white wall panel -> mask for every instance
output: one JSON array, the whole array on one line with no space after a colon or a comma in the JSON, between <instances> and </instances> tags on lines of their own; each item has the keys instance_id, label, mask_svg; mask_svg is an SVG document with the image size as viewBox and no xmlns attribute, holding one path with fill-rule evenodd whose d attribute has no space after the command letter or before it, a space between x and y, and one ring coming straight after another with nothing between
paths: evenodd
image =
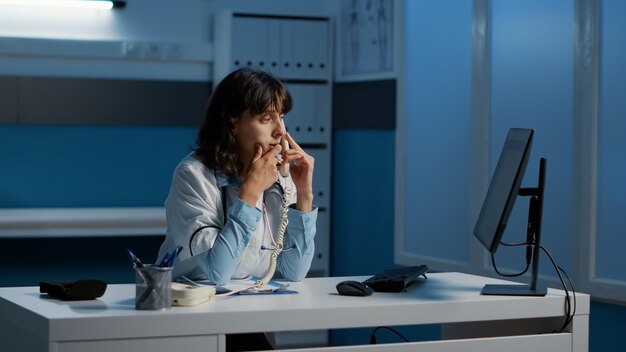
<instances>
[{"instance_id":1,"label":"white wall panel","mask_svg":"<svg viewBox=\"0 0 626 352\"><path fill-rule=\"evenodd\" d=\"M445 3L435 2L407 2L405 14L406 28L405 111L404 116L398 117L397 172L403 174L404 181L396 188L396 208L401 208L404 213L400 222L396 222L396 261L403 264L427 264L435 270L459 270L468 264L470 251L469 204L469 149L472 24L472 0L456 2L452 7Z\"/></svg>"},{"instance_id":2,"label":"white wall panel","mask_svg":"<svg viewBox=\"0 0 626 352\"><path fill-rule=\"evenodd\" d=\"M597 203L596 216L597 220L595 257L595 277L602 279L616 280L626 283L626 257L623 252L626 247L626 141L623 136L626 131L626 94L623 86L626 81L626 48L623 43L626 35L626 28L623 20L626 15L626 3L618 0L606 0L601 2L600 89L601 93L599 103L597 174Z\"/></svg>"}]
</instances>

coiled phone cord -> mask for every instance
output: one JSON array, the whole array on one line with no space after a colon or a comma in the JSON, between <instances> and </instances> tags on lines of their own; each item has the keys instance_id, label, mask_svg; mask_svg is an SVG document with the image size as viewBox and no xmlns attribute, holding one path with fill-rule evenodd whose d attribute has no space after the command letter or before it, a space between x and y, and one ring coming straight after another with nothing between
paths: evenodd
<instances>
[{"instance_id":1,"label":"coiled phone cord","mask_svg":"<svg viewBox=\"0 0 626 352\"><path fill-rule=\"evenodd\" d=\"M284 189L282 209L281 210L281 221L277 237L275 240L276 244L271 254L269 268L267 272L264 277L254 283L254 287L258 290L262 288L271 280L275 273L277 262L278 255L282 252L283 248L283 244L284 234L286 230L288 223L288 202L290 198L291 189L289 187L285 187Z\"/></svg>"}]
</instances>

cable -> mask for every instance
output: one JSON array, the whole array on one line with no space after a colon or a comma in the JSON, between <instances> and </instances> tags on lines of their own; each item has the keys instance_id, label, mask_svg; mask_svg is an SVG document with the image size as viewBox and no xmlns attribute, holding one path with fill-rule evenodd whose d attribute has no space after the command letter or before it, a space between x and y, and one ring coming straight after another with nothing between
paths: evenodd
<instances>
[{"instance_id":1,"label":"cable","mask_svg":"<svg viewBox=\"0 0 626 352\"><path fill-rule=\"evenodd\" d=\"M277 259L279 255L283 249L283 242L284 236L288 223L288 203L290 198L291 190L289 187L285 187L284 189L282 209L281 212L281 222L277 236L275 240L275 247L271 254L270 261L270 265L268 271L264 277L256 282L254 286L258 291L269 282L273 276L275 272L277 264Z\"/></svg>"},{"instance_id":2,"label":"cable","mask_svg":"<svg viewBox=\"0 0 626 352\"><path fill-rule=\"evenodd\" d=\"M573 319L575 315L576 309L576 296L574 288L572 282L566 272L559 266L559 270L564 274L570 286L572 292L573 302L573 308L570 315L569 320L566 320L561 330L567 326Z\"/></svg>"},{"instance_id":3,"label":"cable","mask_svg":"<svg viewBox=\"0 0 626 352\"><path fill-rule=\"evenodd\" d=\"M492 264L496 273L502 276L507 277L518 277L524 274L528 271L530 265L530 261L529 252L527 249L526 262L526 266L523 271L518 273L512 274L508 274L500 272L497 267L495 260L495 256L494 253L491 253L491 258ZM517 246L530 245L526 242L516 243L512 243L500 242L501 245L506 246Z\"/></svg>"},{"instance_id":4,"label":"cable","mask_svg":"<svg viewBox=\"0 0 626 352\"><path fill-rule=\"evenodd\" d=\"M528 271L529 267L529 263L527 263L525 269L521 272L513 274L508 274L500 272L496 266L495 257L493 253L491 253L491 258L492 264L497 274L498 274L505 277L516 277L520 276L524 274Z\"/></svg>"},{"instance_id":5,"label":"cable","mask_svg":"<svg viewBox=\"0 0 626 352\"><path fill-rule=\"evenodd\" d=\"M391 331L401 338L405 342L410 342L409 340L397 331L392 328L386 326L382 326L380 327L376 327L373 331L370 337L370 344L377 344L376 339L376 332L380 329L386 329Z\"/></svg>"},{"instance_id":6,"label":"cable","mask_svg":"<svg viewBox=\"0 0 626 352\"><path fill-rule=\"evenodd\" d=\"M269 218L265 202L264 200L262 207L263 205L263 214L264 216L265 226L268 231L269 232L271 241L274 246L276 245L276 240L275 242L274 236L269 219Z\"/></svg>"},{"instance_id":7,"label":"cable","mask_svg":"<svg viewBox=\"0 0 626 352\"><path fill-rule=\"evenodd\" d=\"M566 305L566 318L563 325L560 329L555 331L556 333L563 331L567 325L573 318L571 301L569 296L569 292L561 275L560 268L556 263L554 259L544 247L540 246L540 247L548 257L553 265L555 269L560 280L566 295L565 301Z\"/></svg>"},{"instance_id":8,"label":"cable","mask_svg":"<svg viewBox=\"0 0 626 352\"><path fill-rule=\"evenodd\" d=\"M562 332L573 319L575 315L576 307L576 299L575 290L573 285L569 277L563 268L558 265L550 254L544 247L540 245L540 249L546 254L552 263L555 269L560 280L566 295L566 319L563 325L557 332ZM570 286L573 298L570 299L569 292L561 274L561 272L564 274ZM573 302L573 308L572 305L572 300Z\"/></svg>"},{"instance_id":9,"label":"cable","mask_svg":"<svg viewBox=\"0 0 626 352\"><path fill-rule=\"evenodd\" d=\"M576 297L573 284L569 277L563 268L558 265L552 256L545 247L539 245L539 248L547 255L553 266L561 283L563 290L565 293L565 315L566 317L564 322L560 329L553 331L560 334L571 322L575 316L576 308ZM502 276L508 277L519 276L527 271L529 266L528 261L524 272L517 274L506 274L500 273L496 267L493 252L491 256L495 271ZM509 243L501 242L500 244L507 246L522 246L529 244L525 242L517 243ZM565 276L571 289L572 296L570 299L570 293L561 273Z\"/></svg>"}]
</instances>

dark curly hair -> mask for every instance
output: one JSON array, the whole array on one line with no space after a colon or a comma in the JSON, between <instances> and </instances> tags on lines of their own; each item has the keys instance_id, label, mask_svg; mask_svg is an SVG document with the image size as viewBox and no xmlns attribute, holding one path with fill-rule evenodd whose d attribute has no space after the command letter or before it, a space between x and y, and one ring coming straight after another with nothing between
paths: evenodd
<instances>
[{"instance_id":1,"label":"dark curly hair","mask_svg":"<svg viewBox=\"0 0 626 352\"><path fill-rule=\"evenodd\" d=\"M215 170L219 170L229 176L237 176L243 168L239 158L236 140L232 132L233 124L230 118L239 119L245 111L249 110L252 115L260 114L270 107L281 107L279 113L284 114L288 113L292 107L292 98L284 83L267 72L248 68L243 68L232 72L222 80L210 96L203 120L201 124L196 142L197 146L194 150L204 165Z\"/></svg>"}]
</instances>

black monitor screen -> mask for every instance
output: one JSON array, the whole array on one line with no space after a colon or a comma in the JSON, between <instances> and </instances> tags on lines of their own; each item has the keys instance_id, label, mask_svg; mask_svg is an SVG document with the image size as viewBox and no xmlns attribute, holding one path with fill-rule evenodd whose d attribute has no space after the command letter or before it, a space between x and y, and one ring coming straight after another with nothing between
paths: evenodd
<instances>
[{"instance_id":1,"label":"black monitor screen","mask_svg":"<svg viewBox=\"0 0 626 352\"><path fill-rule=\"evenodd\" d=\"M533 129L525 129L511 128L508 134L501 153L479 216L474 229L474 234L491 253L496 252L519 190L529 157L533 133Z\"/></svg>"}]
</instances>

